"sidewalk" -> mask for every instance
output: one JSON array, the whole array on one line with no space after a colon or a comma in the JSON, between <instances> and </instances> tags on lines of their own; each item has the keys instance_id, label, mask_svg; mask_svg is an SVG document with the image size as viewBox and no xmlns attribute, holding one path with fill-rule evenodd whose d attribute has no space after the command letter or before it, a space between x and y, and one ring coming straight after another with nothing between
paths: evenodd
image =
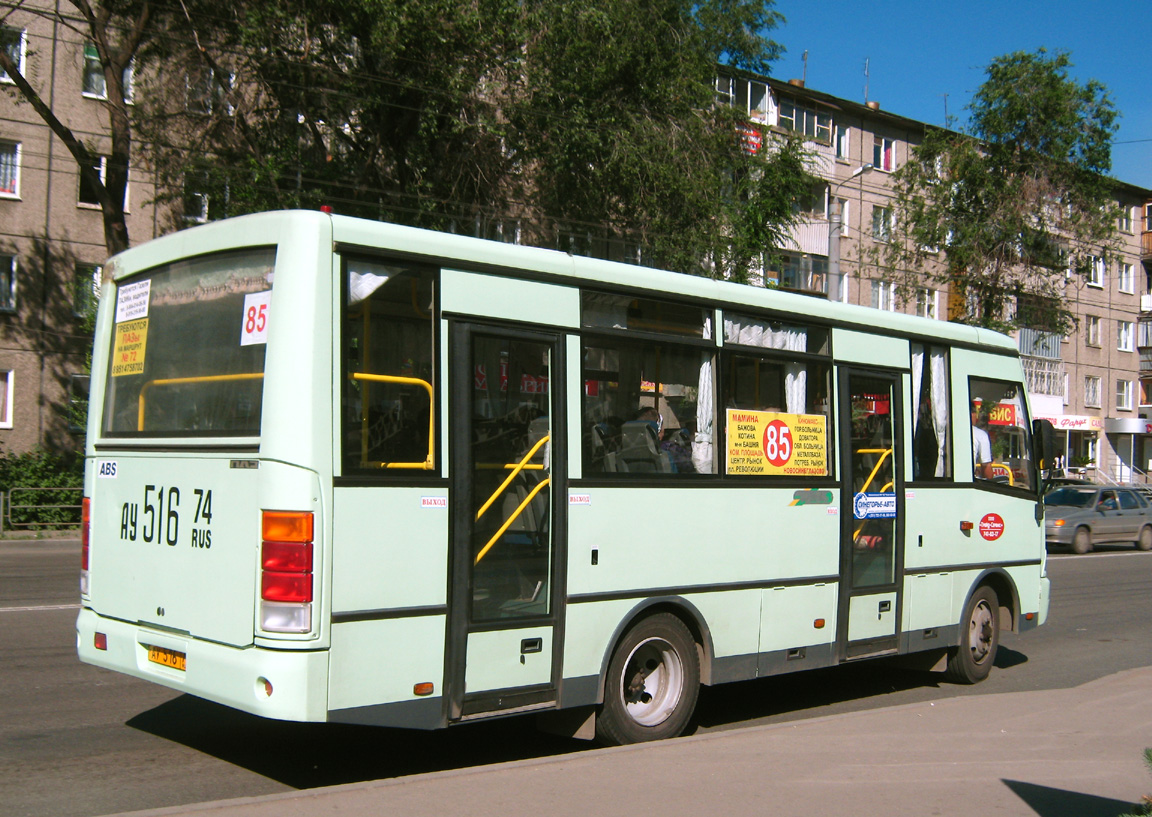
<instances>
[{"instance_id":1,"label":"sidewalk","mask_svg":"<svg viewBox=\"0 0 1152 817\"><path fill-rule=\"evenodd\" d=\"M580 753L574 755L261 797L134 813L142 815L193 815L197 817L296 817L306 815L437 817L453 814L475 817L710 814L947 817L1116 817L1152 790L1152 778L1143 762L1143 749L1152 746L1152 667L1120 673L1074 689L970 696L762 727L750 727L663 742Z\"/></svg>"}]
</instances>

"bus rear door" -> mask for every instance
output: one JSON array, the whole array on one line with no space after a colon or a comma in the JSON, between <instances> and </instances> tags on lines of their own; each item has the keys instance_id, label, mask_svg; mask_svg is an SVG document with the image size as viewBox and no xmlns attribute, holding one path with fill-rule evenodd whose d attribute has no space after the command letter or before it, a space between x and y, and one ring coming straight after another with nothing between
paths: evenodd
<instances>
[{"instance_id":1,"label":"bus rear door","mask_svg":"<svg viewBox=\"0 0 1152 817\"><path fill-rule=\"evenodd\" d=\"M550 707L556 702L563 598L562 551L564 480L563 372L559 335L456 323L451 340L452 415L450 429L452 536L446 686L450 722L505 711Z\"/></svg>"}]
</instances>

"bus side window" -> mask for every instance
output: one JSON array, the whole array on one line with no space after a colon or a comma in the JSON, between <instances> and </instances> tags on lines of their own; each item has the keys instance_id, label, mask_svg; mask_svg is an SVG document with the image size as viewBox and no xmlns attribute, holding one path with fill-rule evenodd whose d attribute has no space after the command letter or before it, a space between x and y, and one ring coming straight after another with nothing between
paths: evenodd
<instances>
[{"instance_id":1,"label":"bus side window","mask_svg":"<svg viewBox=\"0 0 1152 817\"><path fill-rule=\"evenodd\" d=\"M928 347L918 344L912 344L913 480L952 479L950 433L951 420L948 375L948 350L943 347Z\"/></svg>"},{"instance_id":2,"label":"bus side window","mask_svg":"<svg viewBox=\"0 0 1152 817\"><path fill-rule=\"evenodd\" d=\"M968 401L970 414L973 475L976 482L985 482L1032 490L1034 477L1031 454L1032 450L1028 419L1022 384L970 377Z\"/></svg>"},{"instance_id":3,"label":"bus side window","mask_svg":"<svg viewBox=\"0 0 1152 817\"><path fill-rule=\"evenodd\" d=\"M345 376L342 418L343 461L345 473L358 471L387 472L429 471L435 469L434 430L432 426L434 390L433 283L432 275L419 269L349 258L348 263L348 293L343 330Z\"/></svg>"}]
</instances>

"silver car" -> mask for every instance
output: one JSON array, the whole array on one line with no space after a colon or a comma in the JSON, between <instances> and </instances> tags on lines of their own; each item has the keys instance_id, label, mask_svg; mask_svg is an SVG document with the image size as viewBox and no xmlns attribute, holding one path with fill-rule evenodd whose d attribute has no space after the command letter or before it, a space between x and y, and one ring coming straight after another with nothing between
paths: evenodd
<instances>
[{"instance_id":1,"label":"silver car","mask_svg":"<svg viewBox=\"0 0 1152 817\"><path fill-rule=\"evenodd\" d=\"M1140 491L1122 487L1064 485L1053 489L1044 496L1046 540L1049 545L1069 546L1077 554L1089 553L1097 543L1134 542L1140 550L1152 550L1152 506Z\"/></svg>"}]
</instances>

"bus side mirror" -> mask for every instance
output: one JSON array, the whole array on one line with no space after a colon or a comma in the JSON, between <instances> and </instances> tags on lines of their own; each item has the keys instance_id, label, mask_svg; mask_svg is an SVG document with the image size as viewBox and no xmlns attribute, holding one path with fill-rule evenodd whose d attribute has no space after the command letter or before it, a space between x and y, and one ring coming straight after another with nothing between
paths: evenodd
<instances>
[{"instance_id":1,"label":"bus side mirror","mask_svg":"<svg viewBox=\"0 0 1152 817\"><path fill-rule=\"evenodd\" d=\"M1035 419L1032 423L1032 435L1034 452L1034 459L1042 476L1046 473L1051 474L1052 468L1052 461L1055 455L1055 430L1053 424L1045 419ZM1046 486L1042 485L1041 496Z\"/></svg>"}]
</instances>

